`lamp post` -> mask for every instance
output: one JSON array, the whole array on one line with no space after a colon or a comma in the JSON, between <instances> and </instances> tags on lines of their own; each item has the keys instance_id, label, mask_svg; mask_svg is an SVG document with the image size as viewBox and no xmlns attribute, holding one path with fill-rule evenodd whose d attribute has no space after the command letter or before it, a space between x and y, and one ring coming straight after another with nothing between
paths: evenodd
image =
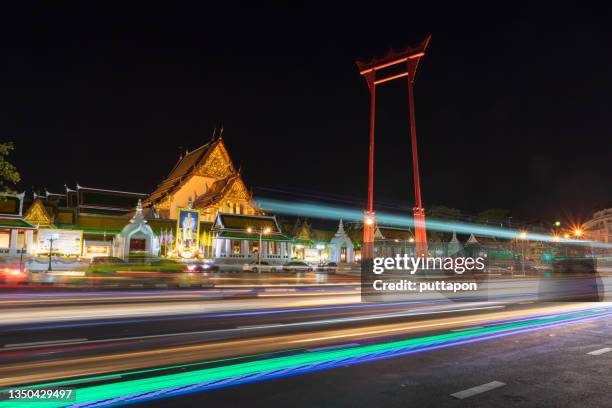
<instances>
[{"instance_id":1,"label":"lamp post","mask_svg":"<svg viewBox=\"0 0 612 408\"><path fill-rule=\"evenodd\" d=\"M58 239L59 239L59 234L55 233L53 233L49 238L50 245L49 248L49 257L48 272L52 271L52 258L53 242Z\"/></svg>"},{"instance_id":2,"label":"lamp post","mask_svg":"<svg viewBox=\"0 0 612 408\"><path fill-rule=\"evenodd\" d=\"M520 238L522 242L521 249L521 253L522 273L523 278L525 275L525 244L528 236L527 231L521 231L519 234L519 238Z\"/></svg>"},{"instance_id":3,"label":"lamp post","mask_svg":"<svg viewBox=\"0 0 612 408\"><path fill-rule=\"evenodd\" d=\"M265 234L269 234L271 230L270 230L269 226L265 228L261 228L257 230L254 231L258 233L259 233L259 243L257 260L257 264L259 264L261 260L262 242L262 236ZM248 233L252 233L254 232L253 228L249 227L248 226L247 231Z\"/></svg>"}]
</instances>

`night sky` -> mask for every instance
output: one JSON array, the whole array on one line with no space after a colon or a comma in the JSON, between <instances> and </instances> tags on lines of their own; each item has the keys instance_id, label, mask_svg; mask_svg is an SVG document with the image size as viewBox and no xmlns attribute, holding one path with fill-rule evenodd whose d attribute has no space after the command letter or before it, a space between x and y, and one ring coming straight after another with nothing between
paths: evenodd
<instances>
[{"instance_id":1,"label":"night sky","mask_svg":"<svg viewBox=\"0 0 612 408\"><path fill-rule=\"evenodd\" d=\"M1 28L0 140L13 140L17 146L12 158L23 176L20 189L62 191L64 183L149 193L166 176L184 149L193 149L210 140L214 126L225 126L224 139L237 167L241 167L247 185L262 197L278 189L299 200L336 195L349 202L366 202L369 92L354 63L357 58L368 59L418 42L430 32L433 40L418 72L415 93L424 205L440 204L459 208L469 215L490 207L508 208L522 220L587 219L591 211L612 203L612 125L612 33L609 9L565 9L558 3L536 9L532 6L446 6L437 1L410 11L371 2L372 10L354 5L332 10L330 3L316 6L212 9L201 3L197 7L165 8L39 9L3 14ZM413 207L406 81L399 80L382 86L378 91L376 201L400 209Z\"/></svg>"}]
</instances>

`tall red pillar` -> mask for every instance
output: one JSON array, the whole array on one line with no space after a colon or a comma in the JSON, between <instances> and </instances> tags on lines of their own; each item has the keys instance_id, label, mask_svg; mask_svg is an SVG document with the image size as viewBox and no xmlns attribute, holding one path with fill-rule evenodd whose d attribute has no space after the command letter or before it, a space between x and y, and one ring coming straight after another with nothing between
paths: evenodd
<instances>
[{"instance_id":1,"label":"tall red pillar","mask_svg":"<svg viewBox=\"0 0 612 408\"><path fill-rule=\"evenodd\" d=\"M413 180L415 201L415 205L413 209L414 229L415 233L416 256L427 256L427 241L425 219L425 211L422 204L420 181L420 173L418 155L418 150L416 134L416 124L414 104L414 90L413 90L416 71L418 64L418 60L408 60L407 64L408 72L408 85L409 105L411 144L413 172Z\"/></svg>"},{"instance_id":2,"label":"tall red pillar","mask_svg":"<svg viewBox=\"0 0 612 408\"><path fill-rule=\"evenodd\" d=\"M375 112L376 94L375 83L376 71L369 71L365 76L370 92L370 137L368 163L368 195L367 208L364 214L364 231L362 251L362 258L369 259L373 256L373 249L375 226L374 197L374 156Z\"/></svg>"},{"instance_id":3,"label":"tall red pillar","mask_svg":"<svg viewBox=\"0 0 612 408\"><path fill-rule=\"evenodd\" d=\"M417 67L421 57L425 55L425 51L431 38L430 34L419 46L399 52L389 52L386 56L366 62L356 61L361 74L365 78L370 91L371 98L370 107L370 134L368 178L368 199L367 208L364 213L364 241L362 257L367 260L373 256L373 249L375 226L375 216L373 199L374 189L374 146L376 85L404 77L408 78L408 87L411 142L415 204L413 211L416 251L416 256L427 256L427 243L425 217L425 211L422 204L415 117L413 89ZM377 79L377 71L406 62L406 68L398 73Z\"/></svg>"}]
</instances>

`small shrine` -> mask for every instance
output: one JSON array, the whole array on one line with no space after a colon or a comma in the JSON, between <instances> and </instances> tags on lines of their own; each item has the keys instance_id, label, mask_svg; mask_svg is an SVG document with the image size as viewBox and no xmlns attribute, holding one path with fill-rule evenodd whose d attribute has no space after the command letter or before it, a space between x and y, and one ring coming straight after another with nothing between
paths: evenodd
<instances>
[{"instance_id":1,"label":"small shrine","mask_svg":"<svg viewBox=\"0 0 612 408\"><path fill-rule=\"evenodd\" d=\"M158 257L160 250L160 244L159 239L155 234L142 213L142 203L139 199L135 214L130 221L113 240L113 252L114 256L127 260L130 256L151 257Z\"/></svg>"},{"instance_id":2,"label":"small shrine","mask_svg":"<svg viewBox=\"0 0 612 408\"><path fill-rule=\"evenodd\" d=\"M351 240L345 232L342 219L339 222L338 230L330 241L329 245L330 253L328 261L339 263L351 263L355 261L355 257L354 246Z\"/></svg>"}]
</instances>

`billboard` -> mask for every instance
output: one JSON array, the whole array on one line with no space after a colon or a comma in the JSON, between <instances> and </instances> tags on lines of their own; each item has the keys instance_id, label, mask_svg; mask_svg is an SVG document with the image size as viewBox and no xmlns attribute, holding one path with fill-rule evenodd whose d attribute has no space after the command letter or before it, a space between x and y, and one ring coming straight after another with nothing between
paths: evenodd
<instances>
[{"instance_id":1,"label":"billboard","mask_svg":"<svg viewBox=\"0 0 612 408\"><path fill-rule=\"evenodd\" d=\"M65 255L80 256L82 251L82 236L83 232L79 230L47 229L38 229L37 248L37 254L43 255L49 253L51 245L52 243L52 252L55 254Z\"/></svg>"},{"instance_id":2,"label":"billboard","mask_svg":"<svg viewBox=\"0 0 612 408\"><path fill-rule=\"evenodd\" d=\"M199 249L199 236L200 214L200 209L191 209L179 208L177 220L176 243L176 247L180 255L187 258L195 256Z\"/></svg>"}]
</instances>

